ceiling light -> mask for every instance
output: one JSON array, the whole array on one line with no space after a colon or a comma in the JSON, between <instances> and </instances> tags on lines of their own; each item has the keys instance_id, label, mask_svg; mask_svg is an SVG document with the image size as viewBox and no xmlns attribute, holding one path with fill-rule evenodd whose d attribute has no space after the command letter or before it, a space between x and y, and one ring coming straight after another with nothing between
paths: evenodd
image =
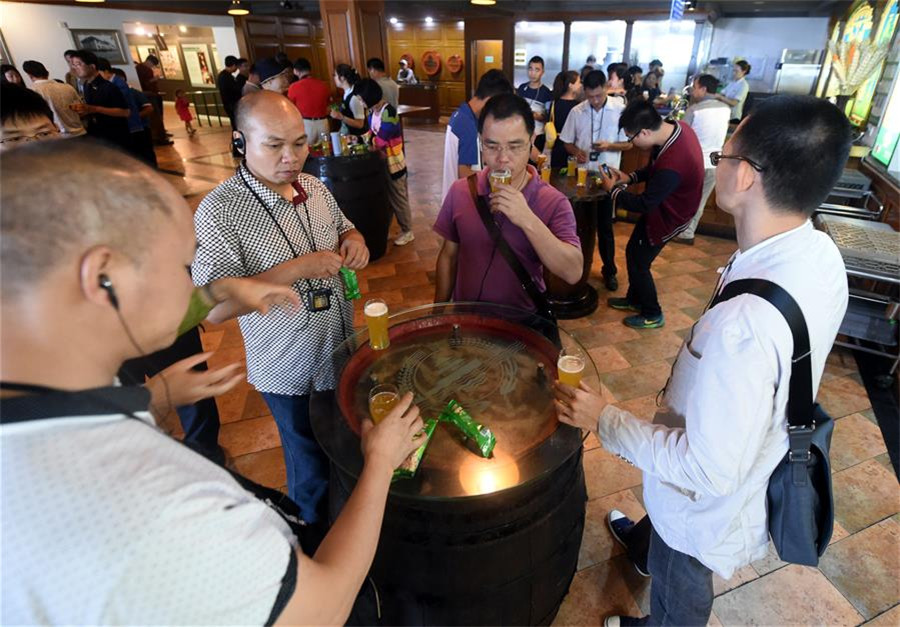
<instances>
[{"instance_id":1,"label":"ceiling light","mask_svg":"<svg viewBox=\"0 0 900 627\"><path fill-rule=\"evenodd\" d=\"M243 7L240 0L232 0L231 5L227 12L229 15L238 16L243 16L249 14L249 10Z\"/></svg>"},{"instance_id":2,"label":"ceiling light","mask_svg":"<svg viewBox=\"0 0 900 627\"><path fill-rule=\"evenodd\" d=\"M425 23L430 25L431 24L433 23L433 18L429 16L425 18Z\"/></svg>"},{"instance_id":3,"label":"ceiling light","mask_svg":"<svg viewBox=\"0 0 900 627\"><path fill-rule=\"evenodd\" d=\"M496 0L470 0L470 3L474 5L489 6L494 5L496 4Z\"/></svg>"},{"instance_id":4,"label":"ceiling light","mask_svg":"<svg viewBox=\"0 0 900 627\"><path fill-rule=\"evenodd\" d=\"M389 20L391 24L396 24L398 23L398 19L395 17L391 17Z\"/></svg>"},{"instance_id":5,"label":"ceiling light","mask_svg":"<svg viewBox=\"0 0 900 627\"><path fill-rule=\"evenodd\" d=\"M185 25L179 25L179 31L182 33L186 33L188 29L187 28Z\"/></svg>"},{"instance_id":6,"label":"ceiling light","mask_svg":"<svg viewBox=\"0 0 900 627\"><path fill-rule=\"evenodd\" d=\"M460 28L464 28L465 26L465 22L462 20L461 20L457 22L457 27Z\"/></svg>"},{"instance_id":7,"label":"ceiling light","mask_svg":"<svg viewBox=\"0 0 900 627\"><path fill-rule=\"evenodd\" d=\"M135 30L135 34L142 36L146 35L146 32L143 26L137 26Z\"/></svg>"}]
</instances>

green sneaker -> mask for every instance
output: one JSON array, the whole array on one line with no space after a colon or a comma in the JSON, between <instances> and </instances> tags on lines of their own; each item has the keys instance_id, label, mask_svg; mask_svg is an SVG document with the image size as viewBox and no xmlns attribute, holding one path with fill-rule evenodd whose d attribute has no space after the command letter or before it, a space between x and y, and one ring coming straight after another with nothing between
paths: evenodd
<instances>
[{"instance_id":1,"label":"green sneaker","mask_svg":"<svg viewBox=\"0 0 900 627\"><path fill-rule=\"evenodd\" d=\"M636 312L640 310L631 304L630 303L627 298L609 298L607 302L609 307L617 310L628 311L634 311Z\"/></svg>"},{"instance_id":2,"label":"green sneaker","mask_svg":"<svg viewBox=\"0 0 900 627\"><path fill-rule=\"evenodd\" d=\"M663 314L657 317L647 318L641 315L636 315L627 317L622 321L628 327L636 329L653 329L663 327L665 323Z\"/></svg>"}]
</instances>

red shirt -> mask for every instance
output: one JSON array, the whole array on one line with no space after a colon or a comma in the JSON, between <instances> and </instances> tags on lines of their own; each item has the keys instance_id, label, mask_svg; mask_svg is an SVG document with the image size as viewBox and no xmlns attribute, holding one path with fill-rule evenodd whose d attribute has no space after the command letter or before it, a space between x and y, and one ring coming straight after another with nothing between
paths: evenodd
<instances>
[{"instance_id":1,"label":"red shirt","mask_svg":"<svg viewBox=\"0 0 900 627\"><path fill-rule=\"evenodd\" d=\"M328 106L331 95L329 87L326 83L311 76L307 76L291 84L288 90L287 97L291 100L306 119L323 118L328 117Z\"/></svg>"}]
</instances>

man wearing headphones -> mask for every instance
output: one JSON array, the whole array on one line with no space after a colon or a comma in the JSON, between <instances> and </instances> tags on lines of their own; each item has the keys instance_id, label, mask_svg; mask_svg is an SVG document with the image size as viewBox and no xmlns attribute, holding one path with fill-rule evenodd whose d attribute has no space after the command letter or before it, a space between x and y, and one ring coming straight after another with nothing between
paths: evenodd
<instances>
[{"instance_id":1,"label":"man wearing headphones","mask_svg":"<svg viewBox=\"0 0 900 627\"><path fill-rule=\"evenodd\" d=\"M0 563L0 624L273 624L343 624L373 560L393 470L421 443L422 422L410 394L376 426L365 419L360 442L365 460L356 488L313 558L298 549L294 520L255 496L252 486L160 432L147 410L151 394L145 387L111 387L122 361L172 344L194 288L186 271L196 251L189 206L167 182L143 164L111 148L78 141L44 141L3 153L0 171L0 273L0 397L0 457L3 559ZM34 190L49 178L55 184L42 187L42 202L34 203Z\"/></svg>"},{"instance_id":2,"label":"man wearing headphones","mask_svg":"<svg viewBox=\"0 0 900 627\"><path fill-rule=\"evenodd\" d=\"M353 333L353 306L346 300L338 272L342 265L356 270L367 266L369 255L362 236L345 217L328 189L317 178L301 173L308 154L307 136L301 114L285 96L265 90L244 96L237 107L234 145L245 157L235 175L218 186L200 204L194 217L198 248L191 272L197 286L225 277L252 276L275 284L292 285L301 298L301 311L293 316L276 310L263 317L253 312L239 318L246 349L248 379L262 394L278 426L285 457L289 496L297 503L306 522L321 520L327 483L327 460L313 437L309 419L309 395L314 385L330 390L335 384L331 372L317 376L336 346Z\"/></svg>"}]
</instances>

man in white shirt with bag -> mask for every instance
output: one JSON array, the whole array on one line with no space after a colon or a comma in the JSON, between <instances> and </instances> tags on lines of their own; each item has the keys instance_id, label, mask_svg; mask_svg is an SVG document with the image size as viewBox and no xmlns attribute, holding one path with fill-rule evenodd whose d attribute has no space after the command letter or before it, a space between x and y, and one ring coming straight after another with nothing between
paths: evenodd
<instances>
[{"instance_id":1,"label":"man in white shirt with bag","mask_svg":"<svg viewBox=\"0 0 900 627\"><path fill-rule=\"evenodd\" d=\"M789 325L776 307L756 295L742 294L708 309L692 328L680 350L652 424L614 406L584 384L578 389L559 385L557 408L561 422L595 431L604 447L642 470L645 504L652 527L646 568L652 578L650 615L643 618L608 616L605 625L706 625L713 605L713 572L728 580L739 567L766 556L769 537L766 498L769 478L788 450L786 410L792 366L793 341ZM848 121L833 104L807 96L780 96L765 101L744 121L719 153L714 153L718 206L735 217L738 249L722 272L713 296L738 279L763 279L779 285L798 303L808 328L812 370L812 394L816 394L830 350L849 302L845 266L836 245L810 223L810 216L831 190L847 161L852 137ZM639 542L637 527L621 513L614 510L608 519L615 538L627 546Z\"/></svg>"}]
</instances>

